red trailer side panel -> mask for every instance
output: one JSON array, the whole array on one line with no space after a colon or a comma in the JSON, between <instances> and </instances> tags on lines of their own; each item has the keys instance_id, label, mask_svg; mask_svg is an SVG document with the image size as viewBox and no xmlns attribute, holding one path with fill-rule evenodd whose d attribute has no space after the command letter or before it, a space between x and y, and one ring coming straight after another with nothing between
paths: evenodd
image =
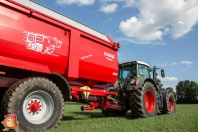
<instances>
[{"instance_id":1,"label":"red trailer side panel","mask_svg":"<svg viewBox=\"0 0 198 132\"><path fill-rule=\"evenodd\" d=\"M0 56L5 56L8 58L13 58L41 64L48 66L50 70L63 74L65 72L66 66L68 60L69 38L70 35L68 31L60 28L47 22L36 19L29 14L22 13L16 9L6 6L0 6L0 19L1 17L0 24L0 45L4 48L0 48Z\"/></svg>"},{"instance_id":2,"label":"red trailer side panel","mask_svg":"<svg viewBox=\"0 0 198 132\"><path fill-rule=\"evenodd\" d=\"M115 82L117 77L118 67L117 53L118 47L105 35L68 18L40 5L39 5L32 1L16 0L14 1L8 0L6 1L0 1L1 4L0 9L0 46L5 48L0 48L0 56L8 58L11 61L12 59L35 64L33 68L26 66L22 63L18 65L17 69L18 68L40 72L51 73L48 71L55 72L61 74L70 81L71 80L86 80L85 82L93 81L98 82L102 82L111 83ZM44 71L39 71L37 67L41 67L42 64ZM10 65L7 64L6 66L15 67L11 62ZM30 8L35 6L35 9ZM53 16L49 16L51 13ZM1 65L5 65L3 62Z\"/></svg>"},{"instance_id":3,"label":"red trailer side panel","mask_svg":"<svg viewBox=\"0 0 198 132\"><path fill-rule=\"evenodd\" d=\"M79 68L79 77L82 78L92 79L104 82L113 82L116 80L117 76L117 69L118 65L117 52L111 48L110 48L91 39L81 35L80 44L80 52L79 61L80 59Z\"/></svg>"}]
</instances>

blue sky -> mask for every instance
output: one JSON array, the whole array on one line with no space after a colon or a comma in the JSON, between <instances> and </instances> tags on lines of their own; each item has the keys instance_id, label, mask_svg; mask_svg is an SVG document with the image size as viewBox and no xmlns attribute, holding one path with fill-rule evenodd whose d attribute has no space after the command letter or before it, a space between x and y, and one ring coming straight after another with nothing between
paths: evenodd
<instances>
[{"instance_id":1,"label":"blue sky","mask_svg":"<svg viewBox=\"0 0 198 132\"><path fill-rule=\"evenodd\" d=\"M188 80L198 82L198 10L198 1L196 0L145 0L52 0L48 1L44 0L33 0L43 5L69 17L77 21L112 37L115 42L121 44L121 47L118 52L119 60L120 63L128 61L137 60L143 61L149 64L153 67L155 65L165 70L166 77L161 79L164 87L169 87L175 88L179 81Z\"/></svg>"}]
</instances>

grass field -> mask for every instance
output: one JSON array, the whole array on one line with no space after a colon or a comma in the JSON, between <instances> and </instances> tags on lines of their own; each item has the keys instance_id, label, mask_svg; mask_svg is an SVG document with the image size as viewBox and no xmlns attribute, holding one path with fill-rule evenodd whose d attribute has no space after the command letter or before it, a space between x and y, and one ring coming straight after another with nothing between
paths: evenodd
<instances>
[{"instance_id":1,"label":"grass field","mask_svg":"<svg viewBox=\"0 0 198 132\"><path fill-rule=\"evenodd\" d=\"M58 132L198 132L198 106L197 104L193 104L177 105L176 108L176 112L175 114L165 115L160 115L153 117L149 118L133 119L130 116L130 111L128 111L127 116L121 117L104 117L104 116L101 112L101 110L87 111L81 112L80 110L80 106L82 105L76 105L66 104L65 107L65 111L63 119L60 124L56 129L49 131Z\"/></svg>"}]
</instances>

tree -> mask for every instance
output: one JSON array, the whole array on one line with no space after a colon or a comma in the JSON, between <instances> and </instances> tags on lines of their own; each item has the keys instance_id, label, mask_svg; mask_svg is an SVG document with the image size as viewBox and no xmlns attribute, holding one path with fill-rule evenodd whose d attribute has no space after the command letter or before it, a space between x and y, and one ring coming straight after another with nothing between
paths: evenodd
<instances>
[{"instance_id":1,"label":"tree","mask_svg":"<svg viewBox=\"0 0 198 132\"><path fill-rule=\"evenodd\" d=\"M170 91L169 92L175 93L172 87L168 87L165 89Z\"/></svg>"},{"instance_id":2,"label":"tree","mask_svg":"<svg viewBox=\"0 0 198 132\"><path fill-rule=\"evenodd\" d=\"M180 81L176 87L176 94L178 101L179 102L184 103L184 102L188 103L192 103L196 101L197 101L198 93L198 85L197 83L193 81L186 80L184 81Z\"/></svg>"},{"instance_id":3,"label":"tree","mask_svg":"<svg viewBox=\"0 0 198 132\"><path fill-rule=\"evenodd\" d=\"M196 82L192 81L191 82L187 88L186 89L186 99L190 101L195 101L197 99L198 93L198 84Z\"/></svg>"},{"instance_id":4,"label":"tree","mask_svg":"<svg viewBox=\"0 0 198 132\"><path fill-rule=\"evenodd\" d=\"M166 89L162 87L164 85L162 84L159 85L159 90L162 91Z\"/></svg>"}]
</instances>

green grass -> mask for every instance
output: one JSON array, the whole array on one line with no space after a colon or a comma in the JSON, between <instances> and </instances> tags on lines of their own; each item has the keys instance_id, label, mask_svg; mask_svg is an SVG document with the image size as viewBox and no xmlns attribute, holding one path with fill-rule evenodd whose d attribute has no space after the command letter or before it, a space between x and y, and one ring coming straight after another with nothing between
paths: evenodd
<instances>
[{"instance_id":1,"label":"green grass","mask_svg":"<svg viewBox=\"0 0 198 132\"><path fill-rule=\"evenodd\" d=\"M168 132L198 132L198 105L196 104L190 105L184 104L186 105L177 105L176 108L176 113L174 114L159 115L154 117L149 118L145 118L133 119L130 116L130 111L128 111L127 116L121 117L104 117L104 116L101 112L101 110L87 111L81 112L80 110L80 106L82 105L76 105L66 104L65 106L65 110L63 119L59 125L56 129L49 131L58 132L114 132Z\"/></svg>"}]
</instances>

